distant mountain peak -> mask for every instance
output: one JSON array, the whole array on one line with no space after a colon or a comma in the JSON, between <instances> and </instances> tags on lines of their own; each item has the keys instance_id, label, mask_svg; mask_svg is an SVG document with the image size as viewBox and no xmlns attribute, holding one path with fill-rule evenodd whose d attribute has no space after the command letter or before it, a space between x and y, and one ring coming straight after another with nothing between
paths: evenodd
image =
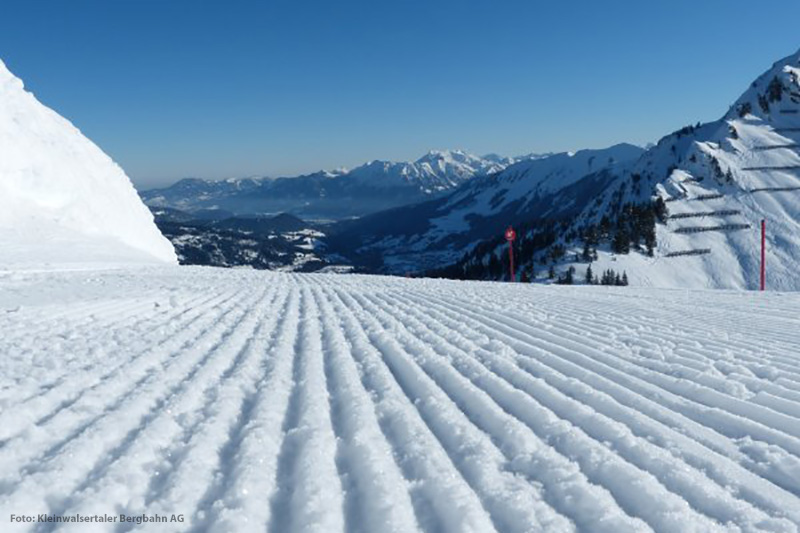
<instances>
[{"instance_id":1,"label":"distant mountain peak","mask_svg":"<svg viewBox=\"0 0 800 533\"><path fill-rule=\"evenodd\" d=\"M749 115L763 119L769 120L777 115L784 114L790 109L794 111L800 99L800 51L774 63L771 68L757 78L732 106L724 118L729 119L744 118Z\"/></svg>"},{"instance_id":2,"label":"distant mountain peak","mask_svg":"<svg viewBox=\"0 0 800 533\"><path fill-rule=\"evenodd\" d=\"M220 207L239 214L264 213L287 211L309 218L334 218L368 213L380 208L396 207L408 203L418 202L450 190L474 178L499 172L517 160L510 158L486 159L459 149L447 150L432 150L415 161L397 162L382 160L371 160L351 170L343 169L326 170L291 178L234 179L217 181L190 178L182 180L167 188L144 191L142 196L149 206L170 207L187 211Z\"/></svg>"},{"instance_id":3,"label":"distant mountain peak","mask_svg":"<svg viewBox=\"0 0 800 533\"><path fill-rule=\"evenodd\" d=\"M418 159L417 162L427 161L441 159L481 159L480 157L470 154L465 151L458 149L447 149L443 150L430 150L424 155Z\"/></svg>"}]
</instances>

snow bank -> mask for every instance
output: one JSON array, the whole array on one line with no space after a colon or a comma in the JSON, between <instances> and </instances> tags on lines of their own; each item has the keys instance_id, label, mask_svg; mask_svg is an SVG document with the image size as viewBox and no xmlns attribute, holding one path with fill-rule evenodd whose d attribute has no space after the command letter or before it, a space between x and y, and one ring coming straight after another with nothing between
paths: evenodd
<instances>
[{"instance_id":1,"label":"snow bank","mask_svg":"<svg viewBox=\"0 0 800 533\"><path fill-rule=\"evenodd\" d=\"M159 232L148 209L142 203L124 171L68 121L37 101L33 95L25 90L22 81L9 72L0 60L0 266L41 266L45 264L106 263L124 264L162 262L173 263L177 261L172 245Z\"/></svg>"}]
</instances>

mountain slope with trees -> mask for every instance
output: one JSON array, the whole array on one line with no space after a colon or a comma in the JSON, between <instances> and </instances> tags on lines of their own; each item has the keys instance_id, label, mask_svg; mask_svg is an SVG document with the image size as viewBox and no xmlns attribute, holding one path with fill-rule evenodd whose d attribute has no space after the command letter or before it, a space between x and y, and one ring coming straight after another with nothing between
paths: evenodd
<instances>
[{"instance_id":1,"label":"mountain slope with trees","mask_svg":"<svg viewBox=\"0 0 800 533\"><path fill-rule=\"evenodd\" d=\"M800 258L800 51L778 62L756 80L719 121L687 126L663 138L629 167L609 170L613 175L602 192L585 205L577 216L522 224L517 243L517 278L557 279L572 267L581 275L592 264L595 272L611 269L627 273L632 284L660 286L753 289L759 285L760 247L760 222L767 220L767 278L769 287L784 290L800 290L800 276L796 275ZM448 267L435 271L436 275L485 279L508 278L504 264L507 244L499 237L481 244Z\"/></svg>"},{"instance_id":2,"label":"mountain slope with trees","mask_svg":"<svg viewBox=\"0 0 800 533\"><path fill-rule=\"evenodd\" d=\"M378 271L394 273L416 272L449 264L484 240L501 234L507 225L527 221L562 219L578 215L582 207L607 188L614 175L610 170L626 168L643 153L643 149L629 144L620 144L604 149L555 154L533 160L521 161L496 174L471 180L446 196L432 201L374 214L355 221L342 224L330 239L331 247L359 264Z\"/></svg>"}]
</instances>

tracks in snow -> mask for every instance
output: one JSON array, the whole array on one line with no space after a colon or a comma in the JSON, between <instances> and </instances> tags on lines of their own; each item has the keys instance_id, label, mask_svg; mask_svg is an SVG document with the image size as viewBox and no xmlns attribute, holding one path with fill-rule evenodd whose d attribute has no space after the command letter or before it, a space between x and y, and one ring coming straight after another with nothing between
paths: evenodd
<instances>
[{"instance_id":1,"label":"tracks in snow","mask_svg":"<svg viewBox=\"0 0 800 533\"><path fill-rule=\"evenodd\" d=\"M0 318L10 334L0 339L3 375L0 386L0 514L185 514L187 522L157 525L159 531L630 531L797 530L800 525L800 339L796 320L800 297L708 292L689 300L682 291L550 288L353 276L289 275L182 268L183 276L156 270L116 277L110 272L97 277L104 291L60 305L33 306ZM32 275L31 286L68 285L76 274ZM82 531L82 527L44 522L27 526L36 531ZM126 531L148 527L108 523L99 530Z\"/></svg>"}]
</instances>

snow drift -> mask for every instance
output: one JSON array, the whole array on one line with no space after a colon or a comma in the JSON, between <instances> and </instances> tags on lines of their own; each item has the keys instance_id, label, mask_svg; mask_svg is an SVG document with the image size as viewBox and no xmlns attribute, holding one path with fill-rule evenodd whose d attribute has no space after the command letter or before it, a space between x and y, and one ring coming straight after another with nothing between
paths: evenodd
<instances>
[{"instance_id":1,"label":"snow drift","mask_svg":"<svg viewBox=\"0 0 800 533\"><path fill-rule=\"evenodd\" d=\"M40 103L0 61L0 265L39 266L44 264L177 262L173 247L159 232L148 209L144 206L123 170L67 120Z\"/></svg>"}]
</instances>

